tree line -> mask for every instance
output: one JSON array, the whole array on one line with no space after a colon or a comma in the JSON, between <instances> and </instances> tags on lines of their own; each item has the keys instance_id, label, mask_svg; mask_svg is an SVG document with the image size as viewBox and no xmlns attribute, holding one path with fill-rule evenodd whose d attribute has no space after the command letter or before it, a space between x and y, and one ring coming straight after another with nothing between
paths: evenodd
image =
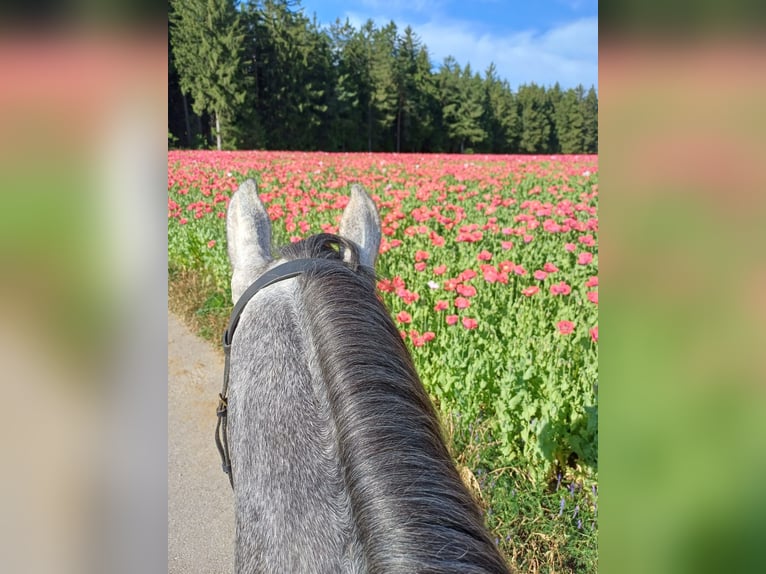
<instances>
[{"instance_id":1,"label":"tree line","mask_svg":"<svg viewBox=\"0 0 766 574\"><path fill-rule=\"evenodd\" d=\"M169 146L190 148L311 150L338 151L522 153L598 153L598 99L594 87L562 90L558 83L548 88L531 83L518 86L515 93L492 64L482 74L448 56L435 71L427 48L409 26L401 32L393 21L380 28L370 19L357 30L348 20L323 27L305 15L298 0L169 0Z\"/></svg>"}]
</instances>

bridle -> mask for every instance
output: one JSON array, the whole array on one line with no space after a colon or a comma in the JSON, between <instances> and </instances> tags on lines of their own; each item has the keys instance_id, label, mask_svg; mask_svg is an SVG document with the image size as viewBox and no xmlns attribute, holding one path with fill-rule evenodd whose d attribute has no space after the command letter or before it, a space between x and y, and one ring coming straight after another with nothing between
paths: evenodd
<instances>
[{"instance_id":1,"label":"bridle","mask_svg":"<svg viewBox=\"0 0 766 574\"><path fill-rule=\"evenodd\" d=\"M221 458L223 471L228 475L229 481L233 489L233 480L229 453L227 433L227 396L229 381L231 343L241 315L249 301L261 290L277 282L295 277L315 268L320 259L304 259L290 260L269 270L252 283L240 297L233 308L228 325L223 334L222 342L225 355L225 363L223 385L216 411L218 417L215 434L215 441Z\"/></svg>"}]
</instances>

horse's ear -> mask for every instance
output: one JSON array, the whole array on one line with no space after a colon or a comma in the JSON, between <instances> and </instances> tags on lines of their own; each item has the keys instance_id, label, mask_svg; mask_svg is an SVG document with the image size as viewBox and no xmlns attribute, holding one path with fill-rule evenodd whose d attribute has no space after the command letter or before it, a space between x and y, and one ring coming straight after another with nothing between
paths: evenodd
<instances>
[{"instance_id":1,"label":"horse's ear","mask_svg":"<svg viewBox=\"0 0 766 574\"><path fill-rule=\"evenodd\" d=\"M339 228L339 235L354 242L358 245L360 254L360 263L373 268L378 254L381 238L381 222L378 211L374 203L362 186L355 184L351 188L351 196L348 204L344 211Z\"/></svg>"},{"instance_id":2,"label":"horse's ear","mask_svg":"<svg viewBox=\"0 0 766 574\"><path fill-rule=\"evenodd\" d=\"M272 261L271 252L271 223L267 212L258 195L255 180L249 179L242 183L229 202L227 217L227 235L228 253L232 268L232 297L235 302L244 290L255 280L265 265Z\"/></svg>"}]
</instances>

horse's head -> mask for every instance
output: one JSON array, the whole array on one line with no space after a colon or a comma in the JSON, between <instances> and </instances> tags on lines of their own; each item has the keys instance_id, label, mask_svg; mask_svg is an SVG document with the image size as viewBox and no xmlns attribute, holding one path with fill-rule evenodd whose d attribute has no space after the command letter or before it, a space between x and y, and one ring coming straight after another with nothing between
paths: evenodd
<instances>
[{"instance_id":1,"label":"horse's head","mask_svg":"<svg viewBox=\"0 0 766 574\"><path fill-rule=\"evenodd\" d=\"M253 180L247 180L230 200L227 223L228 249L233 271L231 292L236 303L223 341L227 355L224 379L232 382L220 405L224 442L219 444L225 469L229 469L237 507L237 572L507 572L483 520L481 511L461 480L445 444L437 416L398 329L377 293L373 269L381 240L381 221L374 203L362 188L354 184L336 235L318 234L282 248L283 259L275 259L271 250L271 223ZM226 436L231 446L231 458L227 457ZM232 337L241 313L241 328Z\"/></svg>"},{"instance_id":2,"label":"horse's head","mask_svg":"<svg viewBox=\"0 0 766 574\"><path fill-rule=\"evenodd\" d=\"M232 197L229 205L227 217L227 239L229 256L232 267L232 298L236 302L242 293L261 275L268 269L281 262L272 258L271 243L271 223L267 212L258 195L256 182L249 178L239 188ZM362 186L355 184L351 188L351 195L340 222L339 233L341 237L354 243L358 249L360 263L369 267L374 267L378 252L381 238L381 222L376 206Z\"/></svg>"}]
</instances>

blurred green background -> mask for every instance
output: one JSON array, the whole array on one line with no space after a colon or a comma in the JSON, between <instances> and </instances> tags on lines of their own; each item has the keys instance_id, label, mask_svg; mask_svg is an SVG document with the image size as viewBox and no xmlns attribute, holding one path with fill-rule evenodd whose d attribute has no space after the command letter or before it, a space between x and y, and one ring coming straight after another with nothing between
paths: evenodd
<instances>
[{"instance_id":1,"label":"blurred green background","mask_svg":"<svg viewBox=\"0 0 766 574\"><path fill-rule=\"evenodd\" d=\"M0 387L2 393L0 499L5 519L0 522L0 571L25 573L126 572L162 571L166 567L167 457L165 175L167 37L163 5L147 13L145 3L85 1L52 4L4 3L0 9Z\"/></svg>"},{"instance_id":2,"label":"blurred green background","mask_svg":"<svg viewBox=\"0 0 766 574\"><path fill-rule=\"evenodd\" d=\"M766 176L763 168L766 158L766 50L763 2L621 2L601 4L599 53L601 233L600 378L600 569L605 572L766 572L766 494L762 486L766 462L766 364L762 331L766 315L766 224Z\"/></svg>"}]
</instances>

